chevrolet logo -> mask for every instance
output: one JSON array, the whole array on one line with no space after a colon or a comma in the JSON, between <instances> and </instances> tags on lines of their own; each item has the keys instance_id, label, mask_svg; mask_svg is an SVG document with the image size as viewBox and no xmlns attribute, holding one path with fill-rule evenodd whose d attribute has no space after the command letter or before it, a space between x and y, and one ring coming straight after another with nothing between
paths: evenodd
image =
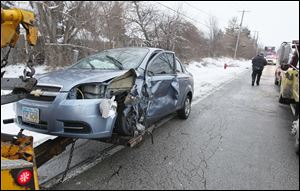
<instances>
[{"instance_id":1,"label":"chevrolet logo","mask_svg":"<svg viewBox=\"0 0 300 191\"><path fill-rule=\"evenodd\" d=\"M44 92L40 89L37 89L32 91L29 93L35 96L38 97L42 95L43 95Z\"/></svg>"}]
</instances>

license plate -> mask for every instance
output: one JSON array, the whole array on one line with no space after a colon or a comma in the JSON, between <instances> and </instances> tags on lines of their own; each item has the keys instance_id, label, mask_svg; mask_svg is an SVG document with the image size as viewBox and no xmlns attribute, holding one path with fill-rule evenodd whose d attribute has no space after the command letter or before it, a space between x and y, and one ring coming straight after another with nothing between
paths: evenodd
<instances>
[{"instance_id":1,"label":"license plate","mask_svg":"<svg viewBox=\"0 0 300 191\"><path fill-rule=\"evenodd\" d=\"M39 123L39 110L38 108L22 107L22 119L24 122Z\"/></svg>"}]
</instances>

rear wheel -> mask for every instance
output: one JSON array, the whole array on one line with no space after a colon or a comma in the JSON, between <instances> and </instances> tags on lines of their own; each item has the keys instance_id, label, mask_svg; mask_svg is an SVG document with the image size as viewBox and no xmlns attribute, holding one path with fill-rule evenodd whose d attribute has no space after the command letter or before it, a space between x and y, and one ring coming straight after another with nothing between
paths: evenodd
<instances>
[{"instance_id":1,"label":"rear wheel","mask_svg":"<svg viewBox=\"0 0 300 191\"><path fill-rule=\"evenodd\" d=\"M179 110L178 110L177 114L178 113L179 118L184 119L188 119L189 116L191 111L191 97L188 95L187 95L185 100L183 108Z\"/></svg>"},{"instance_id":2,"label":"rear wheel","mask_svg":"<svg viewBox=\"0 0 300 191\"><path fill-rule=\"evenodd\" d=\"M294 103L294 100L289 98L284 98L283 99L282 94L280 94L279 101L279 103L285 104L289 104Z\"/></svg>"},{"instance_id":3,"label":"rear wheel","mask_svg":"<svg viewBox=\"0 0 300 191\"><path fill-rule=\"evenodd\" d=\"M279 102L279 103L286 104L288 103L288 101L285 97L284 99L280 93Z\"/></svg>"},{"instance_id":4,"label":"rear wheel","mask_svg":"<svg viewBox=\"0 0 300 191\"><path fill-rule=\"evenodd\" d=\"M276 78L275 76L275 82L274 83L275 85L279 85L279 83L277 79Z\"/></svg>"}]
</instances>

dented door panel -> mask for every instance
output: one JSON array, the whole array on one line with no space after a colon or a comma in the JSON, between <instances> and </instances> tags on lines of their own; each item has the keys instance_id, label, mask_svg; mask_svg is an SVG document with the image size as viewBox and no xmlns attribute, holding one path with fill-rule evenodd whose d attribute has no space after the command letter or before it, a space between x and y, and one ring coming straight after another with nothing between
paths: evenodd
<instances>
[{"instance_id":1,"label":"dented door panel","mask_svg":"<svg viewBox=\"0 0 300 191\"><path fill-rule=\"evenodd\" d=\"M171 76L153 76L150 81L149 86L150 91L149 107L147 112L147 116L150 118L158 118L165 115L173 112L176 110L176 106L178 99L179 86L178 81L174 75Z\"/></svg>"},{"instance_id":2,"label":"dented door panel","mask_svg":"<svg viewBox=\"0 0 300 191\"><path fill-rule=\"evenodd\" d=\"M145 73L146 85L146 89L149 98L149 102L147 112L147 118L152 121L160 118L172 112L176 111L176 107L178 103L179 93L180 93L179 82L175 73L174 68L174 55L172 52L164 51L155 56L152 60L148 65Z\"/></svg>"}]
</instances>

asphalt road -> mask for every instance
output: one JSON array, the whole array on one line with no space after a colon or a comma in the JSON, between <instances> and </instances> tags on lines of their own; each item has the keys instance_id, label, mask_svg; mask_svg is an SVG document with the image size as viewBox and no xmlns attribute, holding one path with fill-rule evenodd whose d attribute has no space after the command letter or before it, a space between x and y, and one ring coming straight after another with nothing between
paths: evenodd
<instances>
[{"instance_id":1,"label":"asphalt road","mask_svg":"<svg viewBox=\"0 0 300 191\"><path fill-rule=\"evenodd\" d=\"M247 72L242 76L228 84L192 107L192 112L188 120L173 119L154 131L154 144L152 144L149 136L138 148L124 148L99 163L92 168L65 182L57 185L51 189L85 190L90 189L168 189L276 189L280 190L299 189L299 156L295 154L293 146L295 140L289 134L293 118L289 106L278 104L278 88L274 84L274 72L275 66L267 66L263 73L260 86L251 87L251 70Z\"/></svg>"}]
</instances>

